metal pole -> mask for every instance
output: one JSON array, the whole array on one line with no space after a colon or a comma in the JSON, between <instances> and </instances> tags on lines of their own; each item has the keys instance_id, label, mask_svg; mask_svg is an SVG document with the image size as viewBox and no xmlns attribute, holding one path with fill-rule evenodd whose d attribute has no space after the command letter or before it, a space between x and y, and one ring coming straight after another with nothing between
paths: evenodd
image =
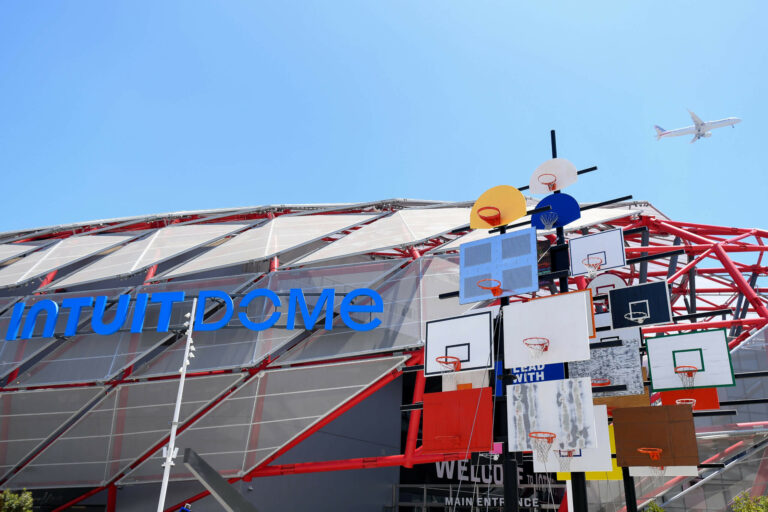
<instances>
[{"instance_id":1,"label":"metal pole","mask_svg":"<svg viewBox=\"0 0 768 512\"><path fill-rule=\"evenodd\" d=\"M571 472L571 481L573 494L572 499L575 512L588 512L588 507L587 498L585 473L581 472ZM557 245L565 244L564 227L556 227ZM555 130L551 130L551 144L552 158L557 158L556 137ZM559 278L560 292L565 293L569 291L568 280L568 276ZM568 363L564 363L565 377L569 378L568 367ZM559 193L559 190L553 193Z\"/></svg>"},{"instance_id":2,"label":"metal pole","mask_svg":"<svg viewBox=\"0 0 768 512\"><path fill-rule=\"evenodd\" d=\"M163 465L164 469L157 512L163 512L170 473L171 466L174 466L173 459L176 454L175 440L178 426L186 373L190 357L194 357L192 344L193 342L192 337L193 327L196 309L197 299L193 299L191 314L189 317L185 349L183 361L180 370L180 378L169 440Z\"/></svg>"},{"instance_id":3,"label":"metal pole","mask_svg":"<svg viewBox=\"0 0 768 512\"><path fill-rule=\"evenodd\" d=\"M637 512L637 501L635 489L634 478L629 473L629 469L626 467L622 467L623 481L625 497L626 509L627 512Z\"/></svg>"}]
</instances>

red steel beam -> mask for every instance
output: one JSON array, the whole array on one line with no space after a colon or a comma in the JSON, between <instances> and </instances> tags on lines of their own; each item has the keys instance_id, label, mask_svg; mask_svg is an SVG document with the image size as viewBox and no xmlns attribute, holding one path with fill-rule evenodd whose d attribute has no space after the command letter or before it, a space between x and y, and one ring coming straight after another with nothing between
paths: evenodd
<instances>
[{"instance_id":1,"label":"red steel beam","mask_svg":"<svg viewBox=\"0 0 768 512\"><path fill-rule=\"evenodd\" d=\"M414 452L415 452L422 412L421 408L411 411L405 448L404 461L404 467L409 468L413 467ZM412 403L415 404L422 401L424 392L426 379L423 370L416 373ZM420 364L425 363L423 348L418 355L414 356L415 364Z\"/></svg>"}]
</instances>

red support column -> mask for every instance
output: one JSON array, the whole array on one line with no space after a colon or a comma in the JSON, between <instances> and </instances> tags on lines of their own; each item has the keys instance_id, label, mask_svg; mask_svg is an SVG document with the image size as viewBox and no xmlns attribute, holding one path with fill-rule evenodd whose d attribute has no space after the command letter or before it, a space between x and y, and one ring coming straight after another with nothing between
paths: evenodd
<instances>
[{"instance_id":1,"label":"red support column","mask_svg":"<svg viewBox=\"0 0 768 512\"><path fill-rule=\"evenodd\" d=\"M768 310L763 303L760 298L746 280L725 251L721 245L716 245L714 249L718 257L736 285L753 307L758 315L767 320L768 320Z\"/></svg>"},{"instance_id":2,"label":"red support column","mask_svg":"<svg viewBox=\"0 0 768 512\"><path fill-rule=\"evenodd\" d=\"M113 483L112 485L108 486L108 493L107 512L116 512L117 488Z\"/></svg>"},{"instance_id":3,"label":"red support column","mask_svg":"<svg viewBox=\"0 0 768 512\"><path fill-rule=\"evenodd\" d=\"M412 411L411 410L405 449L405 458L404 467L409 468L413 468L413 459L417 441L419 428L421 420L422 410L420 409ZM423 401L423 397L425 386L425 377L423 371L418 371L416 377L412 403L417 403ZM417 364L425 364L423 348Z\"/></svg>"}]
</instances>

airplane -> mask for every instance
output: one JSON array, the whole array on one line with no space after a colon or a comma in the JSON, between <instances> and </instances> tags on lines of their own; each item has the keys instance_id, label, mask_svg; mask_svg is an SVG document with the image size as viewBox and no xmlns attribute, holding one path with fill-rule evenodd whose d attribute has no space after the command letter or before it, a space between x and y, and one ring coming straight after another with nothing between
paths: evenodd
<instances>
[{"instance_id":1,"label":"airplane","mask_svg":"<svg viewBox=\"0 0 768 512\"><path fill-rule=\"evenodd\" d=\"M703 137L710 137L712 129L728 126L734 127L735 124L741 122L741 118L731 117L714 121L706 122L702 121L696 114L689 110L689 113L695 125L673 130L665 130L657 125L654 126L657 136L657 141L664 137L672 137L692 134L694 135L690 142L692 143Z\"/></svg>"}]
</instances>

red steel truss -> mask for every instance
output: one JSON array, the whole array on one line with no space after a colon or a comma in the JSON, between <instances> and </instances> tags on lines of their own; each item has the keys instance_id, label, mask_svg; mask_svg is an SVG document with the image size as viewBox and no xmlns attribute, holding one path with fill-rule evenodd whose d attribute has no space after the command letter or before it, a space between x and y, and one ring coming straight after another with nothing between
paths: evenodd
<instances>
[{"instance_id":1,"label":"red steel truss","mask_svg":"<svg viewBox=\"0 0 768 512\"><path fill-rule=\"evenodd\" d=\"M685 253L636 264L612 272L622 277L628 285L637 284L645 279L650 281L665 280L671 285L671 301L673 312L678 315L701 313L702 317L673 324L643 327L644 335L702 328L728 328L730 347L734 347L768 322L768 301L764 295L768 287L761 287L759 281L768 274L768 266L763 263L768 231L757 229L724 227L673 221L652 216L627 213L626 217L592 228L591 232L612 227L620 227L629 232L625 236L627 258L664 253L678 249ZM242 477L228 479L232 482L265 476L395 466L411 467L416 464L465 459L465 453L423 454L417 445L421 416L421 410L411 411L404 453L399 455L282 465L271 465L273 461L401 375L400 371L395 370L337 409ZM439 250L441 246L467 232L457 231L412 246L370 254L375 257L402 258L405 264ZM62 511L104 490L108 491L108 510L115 510L115 484L125 473L121 473L106 485L96 488L56 509ZM421 401L425 380L422 373L418 371L413 394L414 403ZM131 464L127 471L138 466L168 440L163 439ZM181 427L180 432L192 425L225 396L221 396ZM422 350L409 352L408 366L422 364ZM169 508L169 512L207 496L205 491ZM264 212L223 215L221 220L252 218ZM587 282L583 277L569 280L572 288L584 288ZM63 237L95 227L72 230L66 233L45 233L50 237ZM251 376L243 380L242 385L258 372L272 363L268 361L257 368L247 369ZM114 225L117 230L134 229L139 221ZM119 380L109 384L114 385L130 381L130 370ZM531 296L517 296L511 300L527 300ZM67 386L87 386L93 383L80 383ZM13 392L13 387L0 391ZM28 239L39 238L33 234Z\"/></svg>"}]
</instances>

